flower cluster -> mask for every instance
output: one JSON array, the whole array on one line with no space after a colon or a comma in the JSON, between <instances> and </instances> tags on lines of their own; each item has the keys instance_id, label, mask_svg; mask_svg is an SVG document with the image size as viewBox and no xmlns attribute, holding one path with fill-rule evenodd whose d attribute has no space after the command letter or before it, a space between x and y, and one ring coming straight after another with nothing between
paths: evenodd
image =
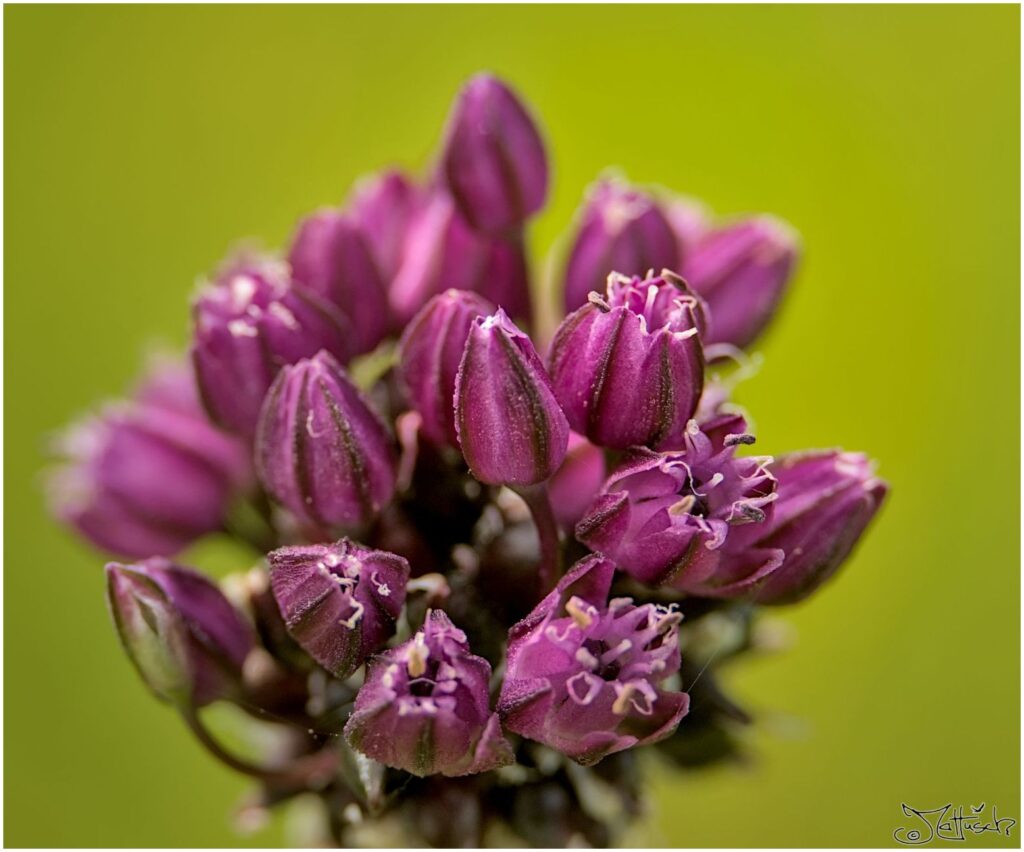
<instances>
[{"instance_id":1,"label":"flower cluster","mask_svg":"<svg viewBox=\"0 0 1024 852\"><path fill-rule=\"evenodd\" d=\"M764 644L759 608L802 601L837 571L875 515L888 490L864 455L828 449L773 457L749 454L754 437L730 395L738 373L728 371L765 329L787 288L799 255L794 231L766 215L720 221L692 200L605 177L588 192L556 279L567 314L555 330L543 328L534 312L524 230L547 196L549 171L543 139L529 111L503 81L483 74L467 83L453 109L435 165L423 181L395 170L361 181L346 204L304 217L281 254L237 252L201 288L194 301L190 362L159 364L133 395L67 432L56 444L63 459L50 478L55 514L99 548L129 562L107 567L109 608L126 652L153 693L174 706L213 756L260 781L248 815L309 792L321 800L329 842L372 845L385 822L433 845L607 843L640 805L636 749L650 745L681 766L724 759L741 747L734 728L750 718L716 686L716 664ZM217 700L233 703L281 735L260 763L236 757L206 728L200 709ZM253 548L253 562L219 583L173 561L203 536L220 533Z\"/></svg>"}]
</instances>

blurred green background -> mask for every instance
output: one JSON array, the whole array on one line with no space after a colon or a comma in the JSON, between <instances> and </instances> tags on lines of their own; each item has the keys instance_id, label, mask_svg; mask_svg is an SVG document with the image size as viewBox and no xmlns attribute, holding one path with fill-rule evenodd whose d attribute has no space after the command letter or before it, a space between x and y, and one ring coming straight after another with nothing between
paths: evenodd
<instances>
[{"instance_id":1,"label":"blurred green background","mask_svg":"<svg viewBox=\"0 0 1024 852\"><path fill-rule=\"evenodd\" d=\"M209 761L170 712L150 698L119 650L102 601L101 558L47 520L39 480L46 435L96 400L121 393L136 373L140 353L153 339L184 345L192 284L241 236L279 245L305 210L341 199L357 175L390 164L426 166L453 94L471 72L489 68L513 80L543 121L553 159L554 191L531 236L539 258L565 227L587 183L606 165L705 198L718 212L772 211L802 231L807 258L780 320L763 343L764 367L738 394L755 416L762 453L833 444L871 452L894 487L891 501L846 571L810 603L785 613L795 638L790 651L729 672L728 684L757 713L753 764L678 780L661 775L646 839L655 845L891 845L901 806L995 803L1002 814L1019 818L1019 8L1011 6L817 7L7 7L5 20L5 492L5 808L7 845L277 845L288 837L283 821L242 839L231 830L228 814L247 784ZM225 568L226 554L206 547L206 555Z\"/></svg>"}]
</instances>

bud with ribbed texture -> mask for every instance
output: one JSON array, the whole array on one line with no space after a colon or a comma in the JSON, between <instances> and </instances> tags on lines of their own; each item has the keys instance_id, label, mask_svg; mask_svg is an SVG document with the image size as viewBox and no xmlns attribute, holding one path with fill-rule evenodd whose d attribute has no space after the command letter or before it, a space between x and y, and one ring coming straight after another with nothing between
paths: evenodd
<instances>
[{"instance_id":1,"label":"bud with ribbed texture","mask_svg":"<svg viewBox=\"0 0 1024 852\"><path fill-rule=\"evenodd\" d=\"M300 518L321 528L337 526L356 526L368 522L391 500L396 484L395 456L391 438L385 424L330 354L323 352L283 369L268 393L260 417L256 443L256 468L261 481L271 497Z\"/></svg>"},{"instance_id":2,"label":"bud with ribbed texture","mask_svg":"<svg viewBox=\"0 0 1024 852\"><path fill-rule=\"evenodd\" d=\"M660 685L680 669L680 653L677 629L682 616L671 608L652 604L635 606L630 598L608 599L615 566L601 556L591 556L576 564L534 611L510 630L506 671L498 708L507 729L556 749L587 766L614 752L658 741L671 734L687 711L689 702L687 694L663 689Z\"/></svg>"},{"instance_id":3,"label":"bud with ribbed texture","mask_svg":"<svg viewBox=\"0 0 1024 852\"><path fill-rule=\"evenodd\" d=\"M454 413L454 399L456 379L471 326L476 318L492 314L496 307L478 294L465 291L449 290L431 299L407 326L400 343L398 374L409 401L422 418L421 432L435 444L457 446Z\"/></svg>"},{"instance_id":4,"label":"bud with ribbed texture","mask_svg":"<svg viewBox=\"0 0 1024 852\"><path fill-rule=\"evenodd\" d=\"M609 278L606 298L591 297L590 302L567 317L557 329L549 355L550 374L555 392L573 428L597 445L623 449L631 446L668 447L680 446L687 422L692 416L700 398L704 377L704 361L700 335L705 323L703 305L678 277L666 271L661 276L644 279L614 275Z\"/></svg>"},{"instance_id":5,"label":"bud with ribbed texture","mask_svg":"<svg viewBox=\"0 0 1024 852\"><path fill-rule=\"evenodd\" d=\"M491 712L489 696L490 666L485 659L471 654L465 634L455 627L444 612L430 611L422 628L407 642L371 660L364 684L357 697L354 711L344 731L352 746L377 762L421 776L436 774L457 776L480 773L514 762L510 744L504 739L497 714Z\"/></svg>"},{"instance_id":6,"label":"bud with ribbed texture","mask_svg":"<svg viewBox=\"0 0 1024 852\"><path fill-rule=\"evenodd\" d=\"M371 549L346 539L334 543L279 548L268 555L272 590L289 633L308 654L336 677L344 678L350 675L374 652L383 646L394 633L396 622L405 600L409 566L405 559L389 552Z\"/></svg>"},{"instance_id":7,"label":"bud with ribbed texture","mask_svg":"<svg viewBox=\"0 0 1024 852\"><path fill-rule=\"evenodd\" d=\"M888 491L888 485L875 476L872 462L863 454L834 450L803 452L781 457L769 468L778 480L778 499L759 544L765 547L781 548L785 553L783 564L768 580L758 595L759 602L771 604L793 603L807 597L833 575L847 558L883 503Z\"/></svg>"},{"instance_id":8,"label":"bud with ribbed texture","mask_svg":"<svg viewBox=\"0 0 1024 852\"><path fill-rule=\"evenodd\" d=\"M767 529L775 496L775 480L767 467L770 457L734 457L736 446L753 441L741 416L723 417L703 430L692 420L685 434L685 450L660 454L646 449L633 450L610 477L599 497L576 527L577 539L614 560L618 567L643 583L654 586L667 585L697 596L731 598L746 595L781 565L782 553L778 549L757 545L757 538Z\"/></svg>"},{"instance_id":9,"label":"bud with ribbed texture","mask_svg":"<svg viewBox=\"0 0 1024 852\"><path fill-rule=\"evenodd\" d=\"M490 75L480 74L469 81L460 93L450 120L442 158L443 176L463 215L474 229L490 233L502 232L522 225L527 218L542 207L546 198L548 174L546 155L537 127L521 102L505 83Z\"/></svg>"},{"instance_id":10,"label":"bud with ribbed texture","mask_svg":"<svg viewBox=\"0 0 1024 852\"><path fill-rule=\"evenodd\" d=\"M380 271L385 281L389 283L397 272L407 229L414 213L423 202L423 192L403 172L391 170L362 179L356 186L350 198L349 211L371 246Z\"/></svg>"},{"instance_id":11,"label":"bud with ribbed texture","mask_svg":"<svg viewBox=\"0 0 1024 852\"><path fill-rule=\"evenodd\" d=\"M397 322L408 322L432 297L449 289L473 291L490 300L514 317L529 316L531 303L527 265L521 235L515 234L499 237L491 237L475 232L459 213L450 196L438 189L412 217L404 243L401 263L391 285L389 300Z\"/></svg>"},{"instance_id":12,"label":"bud with ribbed texture","mask_svg":"<svg viewBox=\"0 0 1024 852\"><path fill-rule=\"evenodd\" d=\"M310 291L293 285L285 265L261 258L241 257L229 263L200 294L193 305L194 331L192 357L203 402L213 419L225 429L249 437L254 433L262 400L281 367L325 349L344 363L352 354L351 327L345 316L335 307Z\"/></svg>"},{"instance_id":13,"label":"bud with ribbed texture","mask_svg":"<svg viewBox=\"0 0 1024 852\"><path fill-rule=\"evenodd\" d=\"M253 476L248 455L241 442L211 425L199 401L191 371L184 364L170 363L158 367L137 390L132 400L108 406L100 414L73 425L54 444L65 460L49 477L48 488L54 513L100 548L128 558L175 554L203 535L222 529L233 496L248 488Z\"/></svg>"},{"instance_id":14,"label":"bud with ribbed texture","mask_svg":"<svg viewBox=\"0 0 1024 852\"><path fill-rule=\"evenodd\" d=\"M706 344L725 343L744 348L754 341L771 320L792 276L798 257L798 237L789 226L774 218L763 216L741 221L711 232L699 241L683 262L681 273L688 283L709 305L711 318Z\"/></svg>"},{"instance_id":15,"label":"bud with ribbed texture","mask_svg":"<svg viewBox=\"0 0 1024 852\"><path fill-rule=\"evenodd\" d=\"M332 304L349 319L351 327L351 354L356 355L371 351L383 339L390 325L387 295L380 269L364 234L352 216L338 210L325 209L308 216L300 222L289 251L288 258L294 281Z\"/></svg>"},{"instance_id":16,"label":"bud with ribbed texture","mask_svg":"<svg viewBox=\"0 0 1024 852\"><path fill-rule=\"evenodd\" d=\"M569 431L565 416L554 396L549 379L529 337L512 323L502 309L495 314L475 320L471 328L457 378L455 399L456 427L460 447L474 477L485 483L524 486L543 481L556 472L565 457Z\"/></svg>"},{"instance_id":17,"label":"bud with ribbed texture","mask_svg":"<svg viewBox=\"0 0 1024 852\"><path fill-rule=\"evenodd\" d=\"M157 696L182 707L201 707L219 698L230 697L238 693L243 664L256 641L251 627L212 581L191 569L175 565L163 558L152 558L135 565L108 564L107 569L107 591L109 607L124 648L144 681Z\"/></svg>"},{"instance_id":18,"label":"bud with ribbed texture","mask_svg":"<svg viewBox=\"0 0 1024 852\"><path fill-rule=\"evenodd\" d=\"M602 180L590 190L581 217L578 231L571 249L565 272L564 292L565 308L567 313L585 305L591 292L604 293L608 275L613 272L643 276L653 270L678 268L680 259L677 238L663 210L653 197L618 180Z\"/></svg>"}]
</instances>

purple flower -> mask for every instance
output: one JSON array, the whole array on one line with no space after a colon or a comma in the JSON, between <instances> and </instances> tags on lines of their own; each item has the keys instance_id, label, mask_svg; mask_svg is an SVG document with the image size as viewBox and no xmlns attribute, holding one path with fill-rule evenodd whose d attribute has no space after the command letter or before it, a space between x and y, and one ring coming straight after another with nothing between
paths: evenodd
<instances>
[{"instance_id":1,"label":"purple flower","mask_svg":"<svg viewBox=\"0 0 1024 852\"><path fill-rule=\"evenodd\" d=\"M236 695L239 690L243 664L255 644L255 637L248 623L229 602L215 584L194 570L175 565L162 558L152 558L135 565L108 564L106 569L108 604L123 646L144 681L158 697L183 707L201 707L215 700Z\"/></svg>"},{"instance_id":2,"label":"purple flower","mask_svg":"<svg viewBox=\"0 0 1024 852\"><path fill-rule=\"evenodd\" d=\"M673 732L687 711L689 700L685 693L662 690L659 685L679 670L680 658L677 628L682 616L672 608L651 604L635 606L630 598L607 599L615 567L612 562L597 555L580 561L530 615L510 629L507 667L498 708L507 729L557 749L585 766L615 752L660 740Z\"/></svg>"},{"instance_id":3,"label":"purple flower","mask_svg":"<svg viewBox=\"0 0 1024 852\"><path fill-rule=\"evenodd\" d=\"M500 79L481 73L469 81L460 94L451 117L442 158L443 176L463 215L474 229L490 233L497 233L521 226L529 216L542 208L546 197L548 175L546 155L537 127L516 95Z\"/></svg>"},{"instance_id":4,"label":"purple flower","mask_svg":"<svg viewBox=\"0 0 1024 852\"><path fill-rule=\"evenodd\" d=\"M352 216L339 211L327 209L310 215L301 222L293 239L288 256L294 281L334 306L349 319L351 327L350 353L354 355L362 354L375 348L385 336L390 326L387 294L377 262L365 237Z\"/></svg>"},{"instance_id":5,"label":"purple flower","mask_svg":"<svg viewBox=\"0 0 1024 852\"><path fill-rule=\"evenodd\" d=\"M141 558L152 555L174 555L203 535L221 529L232 498L250 485L252 474L247 454L240 442L217 429L208 420L198 400L191 372L185 365L165 364L148 377L132 400L109 406L99 415L75 424L57 440L56 448L67 460L49 478L48 488L54 513L100 548L127 558Z\"/></svg>"},{"instance_id":6,"label":"purple flower","mask_svg":"<svg viewBox=\"0 0 1024 852\"><path fill-rule=\"evenodd\" d=\"M627 276L644 275L653 270L678 268L680 260L676 236L665 214L652 197L618 180L602 180L591 189L581 216L579 229L570 253L565 273L565 308L567 313L587 304L590 292L604 293L609 273L617 272Z\"/></svg>"},{"instance_id":7,"label":"purple flower","mask_svg":"<svg viewBox=\"0 0 1024 852\"><path fill-rule=\"evenodd\" d=\"M272 590L289 634L316 661L338 678L348 677L374 652L383 646L394 633L395 623L405 600L409 566L405 559L392 553L370 549L345 538L335 543L279 548L268 555Z\"/></svg>"},{"instance_id":8,"label":"purple flower","mask_svg":"<svg viewBox=\"0 0 1024 852\"><path fill-rule=\"evenodd\" d=\"M557 522L564 527L571 529L582 517L602 486L607 474L604 451L575 432L570 432L566 456L561 466L548 482L549 499Z\"/></svg>"},{"instance_id":9,"label":"purple flower","mask_svg":"<svg viewBox=\"0 0 1024 852\"><path fill-rule=\"evenodd\" d=\"M557 331L548 354L552 384L572 428L600 446L623 449L632 446L679 447L686 424L696 409L704 381L703 351L699 334L705 323L702 303L679 278L666 271L661 276L644 279L614 275L609 278L606 301L592 294L590 302L564 319Z\"/></svg>"},{"instance_id":10,"label":"purple flower","mask_svg":"<svg viewBox=\"0 0 1024 852\"><path fill-rule=\"evenodd\" d=\"M435 191L430 198L412 217L403 249L402 261L391 285L390 304L397 320L403 323L412 318L432 296L451 289L476 292L501 307L512 316L530 316L530 298L528 274L521 234L498 237L485 236L472 230L459 213L451 197L442 191Z\"/></svg>"},{"instance_id":11,"label":"purple flower","mask_svg":"<svg viewBox=\"0 0 1024 852\"><path fill-rule=\"evenodd\" d=\"M682 196L673 195L663 202L664 213L675 235L678 248L680 263L685 261L711 229L710 218L707 208L699 201Z\"/></svg>"},{"instance_id":12,"label":"purple flower","mask_svg":"<svg viewBox=\"0 0 1024 852\"><path fill-rule=\"evenodd\" d=\"M471 328L457 378L455 397L456 429L461 450L474 476L483 483L527 486L547 479L559 468L566 454L569 427L552 391L549 379L529 337L517 328L500 308L495 314L475 320Z\"/></svg>"},{"instance_id":13,"label":"purple flower","mask_svg":"<svg viewBox=\"0 0 1024 852\"><path fill-rule=\"evenodd\" d=\"M786 289L795 267L798 253L798 240L791 228L778 220L763 216L742 221L714 231L701 240L684 260L681 272L687 282L709 304L711 320L705 344L725 343L744 348L754 341L770 321Z\"/></svg>"},{"instance_id":14,"label":"purple flower","mask_svg":"<svg viewBox=\"0 0 1024 852\"><path fill-rule=\"evenodd\" d=\"M241 257L227 264L214 282L203 289L193 306L194 327L192 357L203 402L212 418L224 428L250 438L254 434L262 400L281 367L325 349L344 362L351 356L351 327L343 313L314 294L291 284L284 266L265 259Z\"/></svg>"},{"instance_id":15,"label":"purple flower","mask_svg":"<svg viewBox=\"0 0 1024 852\"><path fill-rule=\"evenodd\" d=\"M400 343L398 374L410 402L422 418L422 433L437 445L457 446L454 414L454 398L456 378L472 323L476 318L493 314L495 306L479 295L465 291L449 290L431 299L407 326Z\"/></svg>"},{"instance_id":16,"label":"purple flower","mask_svg":"<svg viewBox=\"0 0 1024 852\"><path fill-rule=\"evenodd\" d=\"M780 548L786 552L783 564L767 581L758 594L758 602L770 604L792 603L807 597L833 575L846 559L881 506L888 492L888 485L874 475L872 462L864 454L833 451L810 451L784 456L769 467L778 480L778 499L758 545L763 547Z\"/></svg>"},{"instance_id":17,"label":"purple flower","mask_svg":"<svg viewBox=\"0 0 1024 852\"><path fill-rule=\"evenodd\" d=\"M577 539L614 560L618 567L642 582L654 586L667 585L697 596L731 598L745 593L780 566L782 553L774 548L755 546L758 535L767 528L775 495L775 479L767 468L770 458L734 457L736 445L753 441L741 416L723 417L702 429L692 420L685 434L685 451L657 453L644 449L634 450L608 480L603 491L576 528Z\"/></svg>"},{"instance_id":18,"label":"purple flower","mask_svg":"<svg viewBox=\"0 0 1024 852\"><path fill-rule=\"evenodd\" d=\"M385 282L389 283L397 271L407 230L414 213L423 202L423 192L403 173L393 170L362 179L356 186L352 194L349 207L352 216L369 242Z\"/></svg>"},{"instance_id":19,"label":"purple flower","mask_svg":"<svg viewBox=\"0 0 1024 852\"><path fill-rule=\"evenodd\" d=\"M391 500L396 483L395 454L387 427L329 352L322 352L283 369L268 393L260 415L256 444L257 473L270 496L300 518L319 527L354 526L368 522Z\"/></svg>"},{"instance_id":20,"label":"purple flower","mask_svg":"<svg viewBox=\"0 0 1024 852\"><path fill-rule=\"evenodd\" d=\"M431 611L420 631L409 641L370 660L366 680L357 697L354 711L344 730L352 746L375 761L420 776L436 774L459 776L488 771L514 762L511 747L502 735L499 717L490 710L488 687L492 669L485 659L470 653L465 634L455 627L443 611Z\"/></svg>"}]
</instances>

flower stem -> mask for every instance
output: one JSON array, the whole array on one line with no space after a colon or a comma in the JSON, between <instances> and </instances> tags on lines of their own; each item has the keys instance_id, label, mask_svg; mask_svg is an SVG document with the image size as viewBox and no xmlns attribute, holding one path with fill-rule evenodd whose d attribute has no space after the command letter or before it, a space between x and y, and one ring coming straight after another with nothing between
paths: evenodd
<instances>
[{"instance_id":1,"label":"flower stem","mask_svg":"<svg viewBox=\"0 0 1024 852\"><path fill-rule=\"evenodd\" d=\"M560 547L558 527L553 514L546 484L541 483L537 485L520 487L517 491L529 508L537 530L540 547L540 560L538 568L541 590L541 596L546 595L556 584L560 574Z\"/></svg>"},{"instance_id":2,"label":"flower stem","mask_svg":"<svg viewBox=\"0 0 1024 852\"><path fill-rule=\"evenodd\" d=\"M259 779L268 784L307 786L315 788L320 786L335 773L337 759L330 749L324 749L299 759L290 765L282 768L275 768L258 765L238 757L225 749L202 721L194 708L186 708L181 711L186 724L199 741L211 755L230 768L242 774Z\"/></svg>"}]
</instances>

